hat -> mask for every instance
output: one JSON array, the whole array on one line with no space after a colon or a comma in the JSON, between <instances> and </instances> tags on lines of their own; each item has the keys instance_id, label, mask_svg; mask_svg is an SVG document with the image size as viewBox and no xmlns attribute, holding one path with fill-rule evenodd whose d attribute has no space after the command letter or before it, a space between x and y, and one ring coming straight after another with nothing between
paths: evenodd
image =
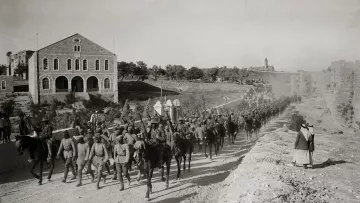
<instances>
[{"instance_id":1,"label":"hat","mask_svg":"<svg viewBox=\"0 0 360 203\"><path fill-rule=\"evenodd\" d=\"M117 136L116 139L119 143L123 138L123 136L121 135L119 136Z\"/></svg>"},{"instance_id":2,"label":"hat","mask_svg":"<svg viewBox=\"0 0 360 203\"><path fill-rule=\"evenodd\" d=\"M305 124L301 124L301 127L306 128L307 128L307 125Z\"/></svg>"},{"instance_id":3,"label":"hat","mask_svg":"<svg viewBox=\"0 0 360 203\"><path fill-rule=\"evenodd\" d=\"M313 125L308 123L307 122L307 127L313 127Z\"/></svg>"},{"instance_id":4,"label":"hat","mask_svg":"<svg viewBox=\"0 0 360 203\"><path fill-rule=\"evenodd\" d=\"M114 133L115 136L117 136L121 134L120 131L121 130L115 130Z\"/></svg>"},{"instance_id":5,"label":"hat","mask_svg":"<svg viewBox=\"0 0 360 203\"><path fill-rule=\"evenodd\" d=\"M87 132L90 133L92 132L91 129L88 129Z\"/></svg>"}]
</instances>

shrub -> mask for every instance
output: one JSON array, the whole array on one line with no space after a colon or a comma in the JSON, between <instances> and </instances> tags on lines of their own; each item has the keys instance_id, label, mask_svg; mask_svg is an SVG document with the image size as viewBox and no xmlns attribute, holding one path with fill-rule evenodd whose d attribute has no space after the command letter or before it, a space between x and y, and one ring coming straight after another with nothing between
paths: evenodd
<instances>
[{"instance_id":1,"label":"shrub","mask_svg":"<svg viewBox=\"0 0 360 203\"><path fill-rule=\"evenodd\" d=\"M76 102L75 93L73 92L69 92L69 93L65 95L65 103L68 104L72 104Z\"/></svg>"},{"instance_id":2,"label":"shrub","mask_svg":"<svg viewBox=\"0 0 360 203\"><path fill-rule=\"evenodd\" d=\"M293 114L292 115L290 119L289 125L289 129L293 131L299 131L301 127L301 124L305 124L306 122L303 116L299 114L295 113Z\"/></svg>"},{"instance_id":3,"label":"shrub","mask_svg":"<svg viewBox=\"0 0 360 203\"><path fill-rule=\"evenodd\" d=\"M12 99L8 99L10 100L5 100L1 105L1 110L2 112L7 114L8 116L12 116L14 112L15 105L15 101Z\"/></svg>"}]
</instances>

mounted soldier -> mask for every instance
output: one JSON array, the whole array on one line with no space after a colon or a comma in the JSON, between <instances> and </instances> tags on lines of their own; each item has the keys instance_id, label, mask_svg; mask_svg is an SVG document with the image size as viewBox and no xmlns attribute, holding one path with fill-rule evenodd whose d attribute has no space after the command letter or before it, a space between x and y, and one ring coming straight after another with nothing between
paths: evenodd
<instances>
[{"instance_id":1,"label":"mounted soldier","mask_svg":"<svg viewBox=\"0 0 360 203\"><path fill-rule=\"evenodd\" d=\"M166 143L166 136L164 131L162 128L162 123L160 126L160 119L159 117L155 117L151 119L150 136L150 142L156 143L158 156L158 161L157 165L160 171L159 171L161 174L161 181L165 181L165 179L163 176L164 172L163 163L163 154Z\"/></svg>"}]
</instances>

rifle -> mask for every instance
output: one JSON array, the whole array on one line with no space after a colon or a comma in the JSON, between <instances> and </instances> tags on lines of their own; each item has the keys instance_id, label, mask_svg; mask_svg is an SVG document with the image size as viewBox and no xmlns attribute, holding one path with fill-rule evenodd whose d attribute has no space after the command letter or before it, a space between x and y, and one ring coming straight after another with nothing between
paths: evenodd
<instances>
[{"instance_id":1,"label":"rifle","mask_svg":"<svg viewBox=\"0 0 360 203\"><path fill-rule=\"evenodd\" d=\"M169 115L167 111L166 114L166 115L169 121L171 132L172 133L176 132L175 131L173 126Z\"/></svg>"},{"instance_id":2,"label":"rifle","mask_svg":"<svg viewBox=\"0 0 360 203\"><path fill-rule=\"evenodd\" d=\"M146 126L143 121L142 117L140 113L138 113L140 119L143 126L144 130L146 134L148 133L146 129Z\"/></svg>"}]
</instances>

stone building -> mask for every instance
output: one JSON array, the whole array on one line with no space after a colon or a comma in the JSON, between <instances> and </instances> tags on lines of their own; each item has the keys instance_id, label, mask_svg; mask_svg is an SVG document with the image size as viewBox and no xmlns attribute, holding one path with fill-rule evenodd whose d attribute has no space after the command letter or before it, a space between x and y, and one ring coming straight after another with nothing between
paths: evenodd
<instances>
[{"instance_id":1,"label":"stone building","mask_svg":"<svg viewBox=\"0 0 360 203\"><path fill-rule=\"evenodd\" d=\"M265 57L264 66L260 67L249 67L249 69L247 70L254 71L273 71L271 72L275 71L274 66L269 66L268 63L268 59L266 58Z\"/></svg>"},{"instance_id":2,"label":"stone building","mask_svg":"<svg viewBox=\"0 0 360 203\"><path fill-rule=\"evenodd\" d=\"M117 103L118 99L117 66L117 56L113 53L100 46L79 34L75 34L36 51L35 51L29 60L29 91L35 104L43 100L50 100L54 98L62 101L70 91L75 92L75 96L81 98L87 98L89 93L101 95L110 99Z\"/></svg>"},{"instance_id":3,"label":"stone building","mask_svg":"<svg viewBox=\"0 0 360 203\"><path fill-rule=\"evenodd\" d=\"M0 96L2 97L7 93L11 93L9 94L13 93L14 89L13 88L13 78L12 76L0 75Z\"/></svg>"},{"instance_id":4,"label":"stone building","mask_svg":"<svg viewBox=\"0 0 360 203\"><path fill-rule=\"evenodd\" d=\"M8 66L7 75L13 76L14 74L15 76L15 71L17 68L19 64L23 64L26 66L28 65L28 61L31 56L33 55L34 51L28 50L24 50L17 53L9 55L8 58ZM25 74L24 75L24 79L28 79L28 73L27 73Z\"/></svg>"}]
</instances>

